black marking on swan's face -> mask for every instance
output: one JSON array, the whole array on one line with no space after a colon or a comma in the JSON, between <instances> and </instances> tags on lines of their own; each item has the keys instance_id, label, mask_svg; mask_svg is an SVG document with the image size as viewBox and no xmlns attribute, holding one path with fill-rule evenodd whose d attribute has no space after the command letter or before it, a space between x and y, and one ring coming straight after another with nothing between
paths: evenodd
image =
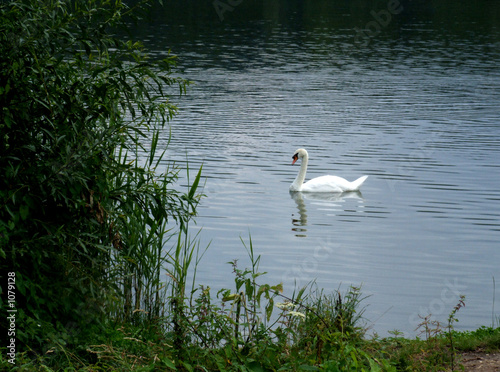
<instances>
[{"instance_id":1,"label":"black marking on swan's face","mask_svg":"<svg viewBox=\"0 0 500 372\"><path fill-rule=\"evenodd\" d=\"M298 155L299 157L298 153L295 153L292 157L293 160L292 165L298 160Z\"/></svg>"}]
</instances>

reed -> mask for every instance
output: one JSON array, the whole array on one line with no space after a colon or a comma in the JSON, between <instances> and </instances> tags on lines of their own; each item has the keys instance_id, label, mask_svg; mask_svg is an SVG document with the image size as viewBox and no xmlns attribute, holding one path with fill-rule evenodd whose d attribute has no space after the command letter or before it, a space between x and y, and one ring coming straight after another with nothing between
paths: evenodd
<instances>
[{"instance_id":1,"label":"reed","mask_svg":"<svg viewBox=\"0 0 500 372\"><path fill-rule=\"evenodd\" d=\"M172 188L178 176L178 169L168 165L163 173L159 168L165 163L165 148L158 156L158 139L161 131L156 130L146 153L144 147L136 146L132 154L122 149L117 154L116 162L122 165L123 171L113 179L113 198L112 233L115 238L115 248L112 265L112 280L119 290L123 303L115 315L124 321L145 317L148 321L168 315L167 297L170 290L170 298L184 299L189 270L195 250L195 243L189 239L188 225L190 220L196 215L196 208L202 195L197 192L201 177L202 168L200 167L192 184L188 186L187 192L181 193ZM172 224L172 220L178 223L179 230ZM173 248L168 246L173 243Z\"/></svg>"}]
</instances>

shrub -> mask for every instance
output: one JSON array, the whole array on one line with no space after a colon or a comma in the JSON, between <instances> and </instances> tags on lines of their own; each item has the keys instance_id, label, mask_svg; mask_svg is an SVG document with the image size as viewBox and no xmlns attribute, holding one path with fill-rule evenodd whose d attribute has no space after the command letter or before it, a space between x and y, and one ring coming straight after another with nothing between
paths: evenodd
<instances>
[{"instance_id":1,"label":"shrub","mask_svg":"<svg viewBox=\"0 0 500 372\"><path fill-rule=\"evenodd\" d=\"M183 230L195 212L200 172L191 189L184 193L172 189L178 171L174 168L159 169L165 162L164 156L156 156L160 131L178 109L168 98L175 92L185 92L188 81L172 76L176 58L170 56L154 62L140 44L118 36L126 23L147 4L143 0L132 9L121 1L95 0L58 1L14 0L0 5L0 170L0 245L1 273L15 272L17 320L23 326L16 329L19 350L46 350L54 344L65 344L98 322L104 314L112 314L121 319L129 319L146 305L150 318L161 311L154 301L158 297L164 244L171 232L167 224L175 220ZM5 275L0 281L4 292L7 281ZM1 323L6 320L2 309Z\"/></svg>"}]
</instances>

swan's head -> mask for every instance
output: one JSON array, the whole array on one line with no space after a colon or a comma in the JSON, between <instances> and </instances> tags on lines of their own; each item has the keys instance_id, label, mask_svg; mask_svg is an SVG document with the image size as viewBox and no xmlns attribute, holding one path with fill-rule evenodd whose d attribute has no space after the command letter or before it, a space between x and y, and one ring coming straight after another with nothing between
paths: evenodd
<instances>
[{"instance_id":1,"label":"swan's head","mask_svg":"<svg viewBox=\"0 0 500 372\"><path fill-rule=\"evenodd\" d=\"M301 159L302 160L305 156L307 159L308 155L308 154L306 150L302 148L296 150L292 158L293 160L292 165L299 159Z\"/></svg>"}]
</instances>

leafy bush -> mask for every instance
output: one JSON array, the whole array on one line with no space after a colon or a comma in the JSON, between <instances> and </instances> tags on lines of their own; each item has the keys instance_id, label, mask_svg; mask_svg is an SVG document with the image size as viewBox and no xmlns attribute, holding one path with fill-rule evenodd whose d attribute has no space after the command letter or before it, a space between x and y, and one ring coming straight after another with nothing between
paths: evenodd
<instances>
[{"instance_id":1,"label":"leafy bush","mask_svg":"<svg viewBox=\"0 0 500 372\"><path fill-rule=\"evenodd\" d=\"M65 344L100 322L103 314L111 314L120 319L130 319L138 315L136 310L145 308L149 317L161 315L157 301L160 288L160 272L165 261L164 243L172 233L168 224L176 220L182 231L195 213L198 197L196 193L200 172L186 194L171 188L179 172L174 168L159 169L166 163L163 155L156 157L160 131L178 109L169 100L170 90L184 92L188 82L172 76L175 60L173 56L153 62L140 44L118 36L121 31L146 4L143 0L132 9L119 0L61 0L57 1L15 0L0 5L0 170L0 232L1 286L4 293L7 281L3 273L14 272L16 276L16 304L18 321L17 336L19 350L47 350L54 344ZM7 319L2 309L1 323ZM0 308L5 309L3 296Z\"/></svg>"}]
</instances>

